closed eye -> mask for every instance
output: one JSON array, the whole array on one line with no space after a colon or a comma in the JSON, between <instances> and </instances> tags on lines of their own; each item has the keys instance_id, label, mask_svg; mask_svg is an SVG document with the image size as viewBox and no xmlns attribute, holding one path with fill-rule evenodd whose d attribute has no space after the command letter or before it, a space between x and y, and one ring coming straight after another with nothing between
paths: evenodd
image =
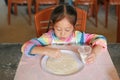
<instances>
[{"instance_id":1,"label":"closed eye","mask_svg":"<svg viewBox=\"0 0 120 80\"><path fill-rule=\"evenodd\" d=\"M61 31L61 29L59 28L55 29L58 31Z\"/></svg>"},{"instance_id":2,"label":"closed eye","mask_svg":"<svg viewBox=\"0 0 120 80\"><path fill-rule=\"evenodd\" d=\"M69 29L65 29L65 31L69 32L71 30Z\"/></svg>"}]
</instances>

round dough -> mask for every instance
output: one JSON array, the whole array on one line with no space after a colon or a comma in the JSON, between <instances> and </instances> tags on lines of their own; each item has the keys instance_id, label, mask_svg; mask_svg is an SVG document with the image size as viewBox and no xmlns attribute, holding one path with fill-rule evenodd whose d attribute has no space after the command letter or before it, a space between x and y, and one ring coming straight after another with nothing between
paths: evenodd
<instances>
[{"instance_id":1,"label":"round dough","mask_svg":"<svg viewBox=\"0 0 120 80\"><path fill-rule=\"evenodd\" d=\"M48 58L46 65L48 71L53 73L56 74L61 74L61 75L74 73L74 72L78 71L79 67L79 64L73 55L68 54L64 54L64 52L61 57L57 59L52 58Z\"/></svg>"}]
</instances>

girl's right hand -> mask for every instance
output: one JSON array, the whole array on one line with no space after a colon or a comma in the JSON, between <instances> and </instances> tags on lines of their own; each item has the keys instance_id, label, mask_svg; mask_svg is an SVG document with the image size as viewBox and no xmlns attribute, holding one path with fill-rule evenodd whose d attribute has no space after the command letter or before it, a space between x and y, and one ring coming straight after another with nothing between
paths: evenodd
<instances>
[{"instance_id":1,"label":"girl's right hand","mask_svg":"<svg viewBox=\"0 0 120 80\"><path fill-rule=\"evenodd\" d=\"M62 56L60 55L62 55L60 50L59 49L46 47L45 52L44 50L43 54L53 58L58 58Z\"/></svg>"}]
</instances>

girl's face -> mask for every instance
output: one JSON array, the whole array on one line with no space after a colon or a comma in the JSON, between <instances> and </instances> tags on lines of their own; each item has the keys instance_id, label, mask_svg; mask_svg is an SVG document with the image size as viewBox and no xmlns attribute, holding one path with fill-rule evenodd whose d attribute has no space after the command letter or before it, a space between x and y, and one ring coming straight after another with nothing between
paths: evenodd
<instances>
[{"instance_id":1,"label":"girl's face","mask_svg":"<svg viewBox=\"0 0 120 80\"><path fill-rule=\"evenodd\" d=\"M54 26L54 30L56 35L60 40L64 40L68 38L72 33L74 29L73 25L71 24L70 23L66 18L63 19L57 22Z\"/></svg>"}]
</instances>

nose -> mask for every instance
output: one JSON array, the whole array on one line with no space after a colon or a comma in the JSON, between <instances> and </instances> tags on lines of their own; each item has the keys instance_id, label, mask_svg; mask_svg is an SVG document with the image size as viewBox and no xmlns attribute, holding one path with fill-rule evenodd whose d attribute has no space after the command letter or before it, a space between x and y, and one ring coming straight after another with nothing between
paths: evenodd
<instances>
[{"instance_id":1,"label":"nose","mask_svg":"<svg viewBox=\"0 0 120 80\"><path fill-rule=\"evenodd\" d=\"M65 37L65 32L63 31L61 31L61 35L60 33L61 37Z\"/></svg>"}]
</instances>

